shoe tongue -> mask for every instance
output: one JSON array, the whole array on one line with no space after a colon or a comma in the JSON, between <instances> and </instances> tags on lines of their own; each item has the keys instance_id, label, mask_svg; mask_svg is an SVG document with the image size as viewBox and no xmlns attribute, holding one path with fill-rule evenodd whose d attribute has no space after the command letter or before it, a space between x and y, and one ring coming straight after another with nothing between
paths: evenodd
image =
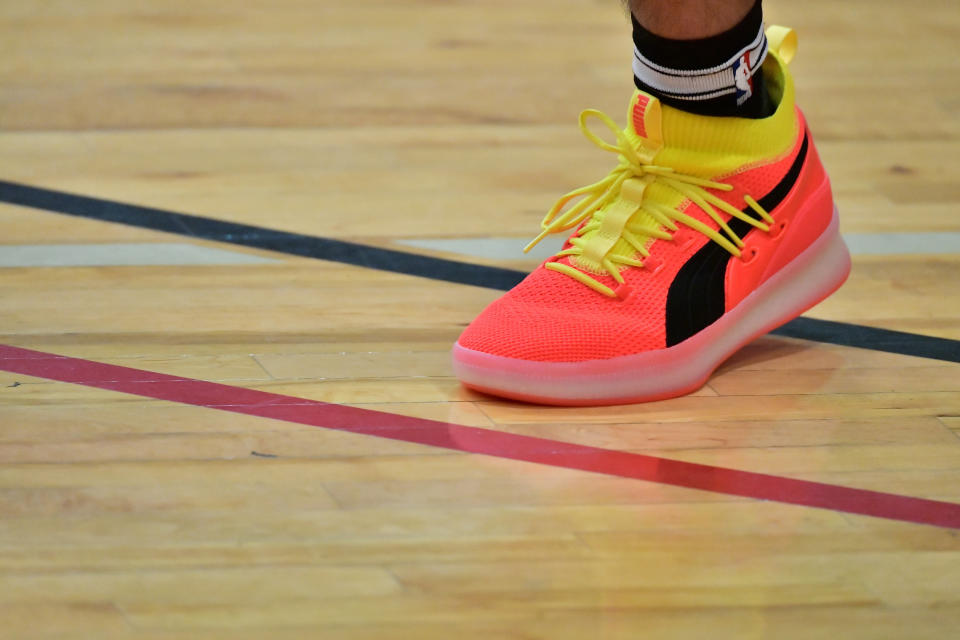
<instances>
[{"instance_id":1,"label":"shoe tongue","mask_svg":"<svg viewBox=\"0 0 960 640\"><path fill-rule=\"evenodd\" d=\"M635 191L628 196L621 186L620 197L612 202L607 209L600 227L592 230L583 235L587 240L583 253L570 258L571 264L587 270L602 273L607 268L602 262L604 256L611 255L630 257L637 253L636 246L624 239L622 231L629 222L636 228L657 229L660 225L649 212L641 208L642 199L660 187L648 180L644 183L639 192ZM624 133L642 163L651 163L663 146L662 131L661 103L657 98L640 91L635 91L630 101L627 116L627 126ZM640 240L645 243L651 239L644 235ZM623 185L640 182L634 178Z\"/></svg>"},{"instance_id":2,"label":"shoe tongue","mask_svg":"<svg viewBox=\"0 0 960 640\"><path fill-rule=\"evenodd\" d=\"M661 148L663 143L662 132L662 114L660 100L644 92L636 90L629 104L627 118L628 124L626 132L631 141L648 149L655 152Z\"/></svg>"}]
</instances>

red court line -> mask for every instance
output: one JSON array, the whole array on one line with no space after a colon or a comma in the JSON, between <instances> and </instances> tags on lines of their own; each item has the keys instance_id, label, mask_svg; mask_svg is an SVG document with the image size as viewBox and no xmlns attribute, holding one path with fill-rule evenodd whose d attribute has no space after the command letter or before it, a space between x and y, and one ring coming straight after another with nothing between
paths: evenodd
<instances>
[{"instance_id":1,"label":"red court line","mask_svg":"<svg viewBox=\"0 0 960 640\"><path fill-rule=\"evenodd\" d=\"M721 493L917 523L960 529L960 504L845 487L643 455L388 413L157 373L3 345L0 345L0 370L179 403L461 451Z\"/></svg>"}]
</instances>

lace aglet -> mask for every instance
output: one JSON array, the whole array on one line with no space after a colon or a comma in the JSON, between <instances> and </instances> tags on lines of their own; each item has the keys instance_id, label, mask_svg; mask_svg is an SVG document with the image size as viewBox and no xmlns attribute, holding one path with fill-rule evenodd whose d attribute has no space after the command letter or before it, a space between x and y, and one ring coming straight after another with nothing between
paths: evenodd
<instances>
[{"instance_id":1,"label":"lace aglet","mask_svg":"<svg viewBox=\"0 0 960 640\"><path fill-rule=\"evenodd\" d=\"M523 248L523 253L528 253L532 249L544 238L549 234L549 230L544 230Z\"/></svg>"}]
</instances>

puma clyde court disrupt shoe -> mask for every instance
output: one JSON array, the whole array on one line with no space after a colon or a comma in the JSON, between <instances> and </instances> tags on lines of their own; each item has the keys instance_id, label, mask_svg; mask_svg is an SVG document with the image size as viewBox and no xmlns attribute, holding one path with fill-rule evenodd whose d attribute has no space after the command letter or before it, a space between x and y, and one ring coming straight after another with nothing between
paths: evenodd
<instances>
[{"instance_id":1,"label":"puma clyde court disrupt shoe","mask_svg":"<svg viewBox=\"0 0 960 640\"><path fill-rule=\"evenodd\" d=\"M643 92L635 92L628 107L628 127L621 131L607 115L591 109L580 115L582 132L598 147L617 155L618 166L602 180L564 195L544 218L542 232L531 245L550 234L576 229L561 250L485 310L464 330L453 350L454 371L465 386L499 396L544 404L593 405L650 401L690 393L704 384L717 366L747 342L800 315L839 288L849 273L851 259L840 235L830 185L801 112L795 107L793 83L786 65L795 51L796 37L788 28L772 27L767 31L770 49L762 71L777 110L768 117L758 119L696 115L672 108ZM616 139L610 143L587 128L593 118L611 130Z\"/></svg>"}]
</instances>

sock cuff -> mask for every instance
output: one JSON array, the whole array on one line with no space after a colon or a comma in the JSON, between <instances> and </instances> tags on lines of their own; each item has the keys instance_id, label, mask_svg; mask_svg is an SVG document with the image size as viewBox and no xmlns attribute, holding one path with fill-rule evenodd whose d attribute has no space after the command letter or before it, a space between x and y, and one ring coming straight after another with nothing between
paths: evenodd
<instances>
[{"instance_id":1,"label":"sock cuff","mask_svg":"<svg viewBox=\"0 0 960 640\"><path fill-rule=\"evenodd\" d=\"M634 48L633 71L636 86L668 102L686 104L721 101L733 108L739 107L754 95L754 75L761 67L766 57L768 48L762 17L761 1L757 0L749 12L737 25L722 33L708 38L693 40L671 40L655 35L644 28L632 17L634 29Z\"/></svg>"},{"instance_id":2,"label":"sock cuff","mask_svg":"<svg viewBox=\"0 0 960 640\"><path fill-rule=\"evenodd\" d=\"M743 19L725 32L701 39L677 40L667 38L654 34L643 27L631 12L635 50L643 52L645 58L652 66L675 70L696 70L720 66L743 52L744 43L753 41L758 34L763 34L762 0L755 0L754 4Z\"/></svg>"}]
</instances>

